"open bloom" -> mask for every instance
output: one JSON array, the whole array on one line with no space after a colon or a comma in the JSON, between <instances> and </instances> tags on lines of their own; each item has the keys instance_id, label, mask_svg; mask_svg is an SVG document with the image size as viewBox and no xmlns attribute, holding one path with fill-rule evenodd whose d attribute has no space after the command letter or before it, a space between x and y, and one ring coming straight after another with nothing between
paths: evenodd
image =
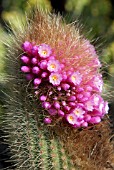
<instances>
[{"instance_id":1,"label":"open bloom","mask_svg":"<svg viewBox=\"0 0 114 170\"><path fill-rule=\"evenodd\" d=\"M53 84L54 85L59 85L61 83L62 79L62 78L61 74L57 73L51 73L51 75L49 77L49 82Z\"/></svg>"},{"instance_id":2,"label":"open bloom","mask_svg":"<svg viewBox=\"0 0 114 170\"><path fill-rule=\"evenodd\" d=\"M76 123L76 116L73 114L69 114L66 116L66 120L67 120L69 124L75 125Z\"/></svg>"},{"instance_id":3,"label":"open bloom","mask_svg":"<svg viewBox=\"0 0 114 170\"><path fill-rule=\"evenodd\" d=\"M96 90L99 92L103 92L102 91L103 86L102 75L98 74L100 75L95 76L93 80L93 86L95 89Z\"/></svg>"},{"instance_id":4,"label":"open bloom","mask_svg":"<svg viewBox=\"0 0 114 170\"><path fill-rule=\"evenodd\" d=\"M69 81L75 85L79 85L81 83L82 79L82 75L77 71L72 74L71 75L69 79Z\"/></svg>"},{"instance_id":5,"label":"open bloom","mask_svg":"<svg viewBox=\"0 0 114 170\"><path fill-rule=\"evenodd\" d=\"M47 65L47 69L51 72L57 72L60 68L60 64L58 60L49 60Z\"/></svg>"},{"instance_id":6,"label":"open bloom","mask_svg":"<svg viewBox=\"0 0 114 170\"><path fill-rule=\"evenodd\" d=\"M50 46L46 44L41 44L38 48L38 53L41 58L47 58L51 55L52 51Z\"/></svg>"},{"instance_id":7,"label":"open bloom","mask_svg":"<svg viewBox=\"0 0 114 170\"><path fill-rule=\"evenodd\" d=\"M82 117L85 112L81 107L77 107L73 110L73 114L77 117Z\"/></svg>"}]
</instances>

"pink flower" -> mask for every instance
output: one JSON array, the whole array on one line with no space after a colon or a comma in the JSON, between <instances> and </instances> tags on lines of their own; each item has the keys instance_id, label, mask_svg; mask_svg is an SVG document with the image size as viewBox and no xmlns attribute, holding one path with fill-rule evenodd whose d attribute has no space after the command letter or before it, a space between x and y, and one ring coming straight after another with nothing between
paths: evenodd
<instances>
[{"instance_id":1,"label":"pink flower","mask_svg":"<svg viewBox=\"0 0 114 170\"><path fill-rule=\"evenodd\" d=\"M93 100L94 106L98 106L101 99L101 98L102 97L97 94L93 94L91 97L92 102Z\"/></svg>"},{"instance_id":2,"label":"pink flower","mask_svg":"<svg viewBox=\"0 0 114 170\"><path fill-rule=\"evenodd\" d=\"M42 45L38 46L38 53L41 58L47 58L51 55L52 51L50 46L46 44L40 44Z\"/></svg>"},{"instance_id":3,"label":"pink flower","mask_svg":"<svg viewBox=\"0 0 114 170\"><path fill-rule=\"evenodd\" d=\"M85 109L88 111L93 111L94 108L93 105L94 104L93 101L89 100L86 102L85 103Z\"/></svg>"},{"instance_id":4,"label":"pink flower","mask_svg":"<svg viewBox=\"0 0 114 170\"><path fill-rule=\"evenodd\" d=\"M81 83L82 79L82 75L77 71L75 72L74 73L70 75L69 81L75 85L79 85Z\"/></svg>"},{"instance_id":5,"label":"pink flower","mask_svg":"<svg viewBox=\"0 0 114 170\"><path fill-rule=\"evenodd\" d=\"M93 86L95 89L96 90L99 92L103 92L102 91L103 86L102 75L98 74L100 75L95 76L93 80Z\"/></svg>"},{"instance_id":6,"label":"pink flower","mask_svg":"<svg viewBox=\"0 0 114 170\"><path fill-rule=\"evenodd\" d=\"M67 114L66 116L66 120L67 120L69 124L75 125L77 120L76 121L76 116L73 114Z\"/></svg>"},{"instance_id":7,"label":"pink flower","mask_svg":"<svg viewBox=\"0 0 114 170\"><path fill-rule=\"evenodd\" d=\"M77 117L82 117L84 115L85 111L80 107L76 107L73 111L72 113Z\"/></svg>"},{"instance_id":8,"label":"pink flower","mask_svg":"<svg viewBox=\"0 0 114 170\"><path fill-rule=\"evenodd\" d=\"M51 73L49 77L49 82L53 84L54 85L59 85L61 83L62 79L62 78L61 74L57 73Z\"/></svg>"},{"instance_id":9,"label":"pink flower","mask_svg":"<svg viewBox=\"0 0 114 170\"><path fill-rule=\"evenodd\" d=\"M60 64L58 60L49 60L47 64L47 69L51 72L57 72L60 68Z\"/></svg>"}]
</instances>

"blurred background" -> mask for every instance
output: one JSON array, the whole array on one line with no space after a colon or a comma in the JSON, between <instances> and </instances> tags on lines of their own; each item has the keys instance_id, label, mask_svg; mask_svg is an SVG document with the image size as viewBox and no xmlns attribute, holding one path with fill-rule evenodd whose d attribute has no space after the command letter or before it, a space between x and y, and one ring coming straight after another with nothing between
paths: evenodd
<instances>
[{"instance_id":1,"label":"blurred background","mask_svg":"<svg viewBox=\"0 0 114 170\"><path fill-rule=\"evenodd\" d=\"M111 121L114 122L114 66L114 0L0 0L0 115L3 115L4 111L2 106L3 106L5 98L4 92L7 88L7 84L3 80L6 75L5 68L4 58L6 54L5 46L3 43L6 39L10 39L9 32L7 28L9 25L9 21L13 23L16 28L19 28L20 21L23 20L24 22L24 15L25 11L29 11L30 8L35 6L36 4L44 9L48 9L50 12L54 12L59 13L64 17L67 23L74 22L72 21L78 20L80 25L82 29L83 34L92 41L94 39L93 43L96 47L99 53L101 62L103 66L101 71L102 71L104 79L105 87L104 93L106 92L110 105L110 113ZM4 152L4 148L7 148L7 145L0 144L0 168L7 167L8 163L4 163L4 159L8 157L9 152ZM0 135L3 133L1 128ZM4 141L0 138L0 142Z\"/></svg>"}]
</instances>

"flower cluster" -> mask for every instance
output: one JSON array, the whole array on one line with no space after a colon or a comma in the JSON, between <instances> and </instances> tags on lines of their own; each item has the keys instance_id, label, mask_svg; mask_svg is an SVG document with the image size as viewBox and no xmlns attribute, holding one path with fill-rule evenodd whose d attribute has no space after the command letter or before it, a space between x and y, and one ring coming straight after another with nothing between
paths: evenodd
<instances>
[{"instance_id":1,"label":"flower cluster","mask_svg":"<svg viewBox=\"0 0 114 170\"><path fill-rule=\"evenodd\" d=\"M53 119L60 117L64 120L68 122L69 124L75 128L86 127L92 124L96 124L100 122L104 115L108 113L108 105L107 101L104 101L101 95L103 83L102 79L102 75L96 71L96 75L91 76L91 78L85 81L87 73L86 74L82 74L81 68L79 69L71 67L69 66L67 70L65 65L69 63L67 63L57 60L57 57L53 51L55 51L47 44L43 44L37 45L30 43L32 42L25 41L22 46L24 53L21 57L22 64L21 69L22 72L26 73L26 80L32 80L34 89L35 90L35 94L41 102L43 108L47 111L47 115L44 119L44 123L48 124L52 123ZM89 46L89 53L93 54L94 58L89 64L88 67L93 63L93 68L100 67L100 63L96 55L95 50L91 44L87 41L85 41L86 46ZM76 56L77 57L79 58L81 56ZM86 50L85 53L86 55Z\"/></svg>"}]
</instances>

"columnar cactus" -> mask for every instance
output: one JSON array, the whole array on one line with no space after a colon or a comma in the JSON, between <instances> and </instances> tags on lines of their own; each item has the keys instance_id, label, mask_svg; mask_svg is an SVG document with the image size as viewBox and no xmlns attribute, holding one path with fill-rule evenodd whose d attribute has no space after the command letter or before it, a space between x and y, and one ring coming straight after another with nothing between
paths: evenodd
<instances>
[{"instance_id":1,"label":"columnar cactus","mask_svg":"<svg viewBox=\"0 0 114 170\"><path fill-rule=\"evenodd\" d=\"M9 79L7 86L9 87L8 113L6 119L6 128L9 134L8 138L10 142L11 150L13 154L12 159L15 159L16 170L47 170L51 169L55 170L94 169L92 170L103 169L108 166L112 167L111 160L113 155L112 150L112 146L110 142L110 131L108 126L108 122L106 114L108 113L108 102L101 97L103 84L102 76L99 70L101 66L95 47L85 38L80 34L80 30L73 25L66 25L62 20L60 16L51 15L41 11L36 10L33 16L26 21L26 25L20 27L19 32L14 31L14 35L12 38L12 44L8 51L7 60Z\"/></svg>"}]
</instances>

